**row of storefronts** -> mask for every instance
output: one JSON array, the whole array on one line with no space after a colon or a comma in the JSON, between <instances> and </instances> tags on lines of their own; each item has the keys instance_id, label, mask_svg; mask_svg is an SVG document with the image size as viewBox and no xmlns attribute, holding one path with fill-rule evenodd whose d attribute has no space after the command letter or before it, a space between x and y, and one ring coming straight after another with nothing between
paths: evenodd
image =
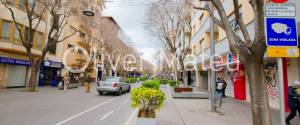
<instances>
[{"instance_id":1,"label":"row of storefronts","mask_svg":"<svg viewBox=\"0 0 300 125\"><path fill-rule=\"evenodd\" d=\"M230 53L227 53L222 55L223 59L221 62L217 64L217 68L221 69L216 72L217 77L223 78L227 82L226 95L235 99L250 102L250 93L248 80L244 65L239 63L236 57ZM265 58L264 63L264 76L263 76L266 87L269 97L270 107L278 109L279 107L279 94L278 75L277 68L278 66L275 58ZM285 95L287 99L287 88L291 82L296 80L300 80L300 58L288 58L290 59L285 58L283 61L284 75L283 73L284 79ZM209 66L209 62L204 60L204 64L198 62L195 68L195 79L193 83L196 86L201 89L209 90L210 82L210 74L211 70Z\"/></svg>"},{"instance_id":2,"label":"row of storefronts","mask_svg":"<svg viewBox=\"0 0 300 125\"><path fill-rule=\"evenodd\" d=\"M20 59L3 57L3 55L0 55L0 88L8 88L25 87L27 82L29 78L30 68L30 63L28 60L24 59ZM54 61L46 60L44 61L43 61L41 66L40 68L38 80L38 86L51 86L55 87L59 84L58 77L58 76L63 73L64 67L63 63ZM104 74L103 75L102 67L103 69L102 65L98 66L97 75L97 80L101 80ZM80 76L80 73L69 73L71 81L78 81L78 77Z\"/></svg>"},{"instance_id":3,"label":"row of storefronts","mask_svg":"<svg viewBox=\"0 0 300 125\"><path fill-rule=\"evenodd\" d=\"M29 78L30 68L30 63L28 60L24 59L20 59L9 57L5 57L2 55L0 55L0 88L10 88L21 87L25 87L27 82ZM39 78L39 82L38 85L41 86L50 85L55 86L58 84L57 79L58 74L60 74L62 67L63 69L63 64L59 62L57 62L46 60L48 61L44 61L40 68Z\"/></svg>"},{"instance_id":4,"label":"row of storefronts","mask_svg":"<svg viewBox=\"0 0 300 125\"><path fill-rule=\"evenodd\" d=\"M29 70L29 66L31 64L26 60L9 58L0 56L0 88L3 88L8 87L6 88L15 87L24 87L27 80L27 74Z\"/></svg>"}]
</instances>

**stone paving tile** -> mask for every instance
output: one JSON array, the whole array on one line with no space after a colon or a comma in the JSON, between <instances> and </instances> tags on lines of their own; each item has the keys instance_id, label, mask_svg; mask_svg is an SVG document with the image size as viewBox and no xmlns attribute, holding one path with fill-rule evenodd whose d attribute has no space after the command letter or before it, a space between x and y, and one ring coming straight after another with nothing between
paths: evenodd
<instances>
[{"instance_id":1,"label":"stone paving tile","mask_svg":"<svg viewBox=\"0 0 300 125\"><path fill-rule=\"evenodd\" d=\"M221 114L209 112L209 108L210 110L209 100L205 99L178 99L168 98L165 105L159 113L158 111L157 125L252 125L252 118L250 106L250 103L245 102L241 101L237 101L231 98L226 98L221 109ZM279 118L279 111L273 109L271 110L273 125L280 125ZM292 121L292 125L300 125L300 121L299 118L296 118ZM164 90L168 96L171 91L166 88L162 90Z\"/></svg>"}]
</instances>

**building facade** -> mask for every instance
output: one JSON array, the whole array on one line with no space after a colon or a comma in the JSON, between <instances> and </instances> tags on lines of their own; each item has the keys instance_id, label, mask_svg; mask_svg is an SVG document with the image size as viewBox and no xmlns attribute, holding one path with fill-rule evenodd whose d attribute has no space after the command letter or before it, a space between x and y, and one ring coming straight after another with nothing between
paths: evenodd
<instances>
[{"instance_id":1,"label":"building facade","mask_svg":"<svg viewBox=\"0 0 300 125\"><path fill-rule=\"evenodd\" d=\"M0 6L0 52L0 88L21 87L26 86L26 81L28 81L28 77L31 69L29 68L30 64L25 49L22 45L19 34L20 33L17 29L12 19L11 14L5 6L2 3ZM34 58L41 56L41 49L45 46L45 42L46 22L47 18L44 18L34 32L34 40L33 44L32 51ZM8 6L12 8L15 14L16 20L21 29L24 35L25 30L28 30L28 22L26 19L27 14L24 9L24 1L15 0L11 0Z\"/></svg>"},{"instance_id":2,"label":"building facade","mask_svg":"<svg viewBox=\"0 0 300 125\"><path fill-rule=\"evenodd\" d=\"M226 91L227 95L240 100L250 101L249 83L248 82L246 73L243 64L238 63L238 56L233 55L230 51L227 37L225 31L217 26L214 27L214 33L215 47L216 55L219 55L219 62L216 67L225 67L216 73L218 77L223 77L227 81L228 85ZM210 82L210 75L209 61L211 56L210 53L210 26L209 15L207 12L193 9L191 12L192 14L192 31L191 35L192 39L192 44L191 46L195 60L195 64L197 87L209 90ZM275 58L271 58L265 57L264 66L266 88L268 92L270 105L273 108L279 108L279 91L278 82L277 63ZM293 81L300 79L300 67L299 69L300 62L300 58L292 58L290 59L284 59L284 66L285 86L286 86ZM253 20L254 16L253 12L248 10L252 10L251 6L248 0L240 0L240 10L242 19L245 23L251 37L254 38L254 27ZM228 16L228 19L232 27L238 35L242 36L239 27L236 22L234 14L234 9L233 4L231 0L223 0L223 5ZM195 5L204 7L208 3L204 2L195 2ZM300 4L298 0L290 0L289 2L293 3ZM227 67L233 69L239 66L239 70L230 71ZM300 15L297 12L297 18L299 21ZM296 11L300 11L298 7ZM300 25L298 20L298 27Z\"/></svg>"}]
</instances>

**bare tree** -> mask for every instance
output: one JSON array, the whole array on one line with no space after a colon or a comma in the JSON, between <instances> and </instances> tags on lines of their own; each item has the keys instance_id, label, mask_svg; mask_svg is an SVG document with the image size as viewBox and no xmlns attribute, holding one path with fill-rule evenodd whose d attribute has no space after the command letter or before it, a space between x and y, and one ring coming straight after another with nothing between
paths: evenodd
<instances>
[{"instance_id":1,"label":"bare tree","mask_svg":"<svg viewBox=\"0 0 300 125\"><path fill-rule=\"evenodd\" d=\"M249 82L251 98L251 103L253 122L254 125L270 125L272 124L269 105L267 92L265 86L263 78L263 60L266 48L265 42L264 23L264 6L265 2L262 0L249 0L250 5L252 6L252 10L248 11L253 11L254 15L253 24L254 22L255 30L252 32L256 32L253 39L249 36L249 31L240 15L240 11L239 7L240 3L239 0L232 0L234 8L234 14L238 24L242 33L242 36L237 35L237 34L231 26L226 13L223 5L220 0L197 0L200 1L210 1L214 8L210 8L209 6L201 7L194 5L191 1L185 0L189 3L196 9L207 11L210 15L210 16L218 26L225 30L229 43L230 50L235 54L239 55L241 63L245 65L248 78ZM214 15L214 11L215 9L219 16Z\"/></svg>"},{"instance_id":2,"label":"bare tree","mask_svg":"<svg viewBox=\"0 0 300 125\"><path fill-rule=\"evenodd\" d=\"M190 39L183 39L180 37L185 37L185 32L190 32L191 28L191 21L189 17L189 14L190 6L188 6L184 2L176 0L174 1L162 0L157 2L161 3L159 4L153 4L148 11L146 15L147 15L146 20L146 27L154 36L158 37L165 47L173 56L175 60L174 61L174 72L177 77L177 65L179 65L180 71L184 74L186 74L185 69L184 62L185 58L188 53L190 44Z\"/></svg>"},{"instance_id":3,"label":"bare tree","mask_svg":"<svg viewBox=\"0 0 300 125\"><path fill-rule=\"evenodd\" d=\"M61 36L68 18L72 13L74 8L73 4L76 3L76 0L66 0L63 2L59 0L25 0L23 5L18 5L10 0L0 0L1 3L8 9L11 14L11 17L19 33L20 40L22 44L26 51L27 56L31 64L31 70L30 79L27 84L28 91L35 91L35 90L39 68L42 62L46 55L49 51L51 47L55 46L59 43L72 36L75 32L70 35L65 37ZM34 38L34 34L37 29L40 25L40 23L46 19L46 23L50 24L49 31L46 37L48 40L44 48L42 48L42 54L40 57L34 58L32 53ZM28 26L24 32L19 24L20 24L17 19L15 9L12 7L19 6L23 7L26 14L26 22L28 22Z\"/></svg>"}]
</instances>

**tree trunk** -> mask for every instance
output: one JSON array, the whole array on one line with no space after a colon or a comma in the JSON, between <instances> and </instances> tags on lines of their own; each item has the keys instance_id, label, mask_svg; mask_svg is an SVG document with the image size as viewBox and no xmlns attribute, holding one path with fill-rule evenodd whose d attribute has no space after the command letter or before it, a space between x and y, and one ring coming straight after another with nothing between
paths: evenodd
<instances>
[{"instance_id":1,"label":"tree trunk","mask_svg":"<svg viewBox=\"0 0 300 125\"><path fill-rule=\"evenodd\" d=\"M37 79L39 68L33 65L31 67L31 71L30 78L28 83L28 87L27 85L28 88L29 93L30 92L34 92L36 87Z\"/></svg>"},{"instance_id":2,"label":"tree trunk","mask_svg":"<svg viewBox=\"0 0 300 125\"><path fill-rule=\"evenodd\" d=\"M270 113L268 97L263 78L263 59L259 59L253 58L252 60L248 60L247 63L244 63L246 68L247 75L249 79L249 83L251 98L251 104L253 121L253 125L272 125L272 122Z\"/></svg>"},{"instance_id":3,"label":"tree trunk","mask_svg":"<svg viewBox=\"0 0 300 125\"><path fill-rule=\"evenodd\" d=\"M183 75L183 83L186 88L188 85L188 80L187 76L188 78L187 71L185 70L182 71Z\"/></svg>"}]
</instances>

